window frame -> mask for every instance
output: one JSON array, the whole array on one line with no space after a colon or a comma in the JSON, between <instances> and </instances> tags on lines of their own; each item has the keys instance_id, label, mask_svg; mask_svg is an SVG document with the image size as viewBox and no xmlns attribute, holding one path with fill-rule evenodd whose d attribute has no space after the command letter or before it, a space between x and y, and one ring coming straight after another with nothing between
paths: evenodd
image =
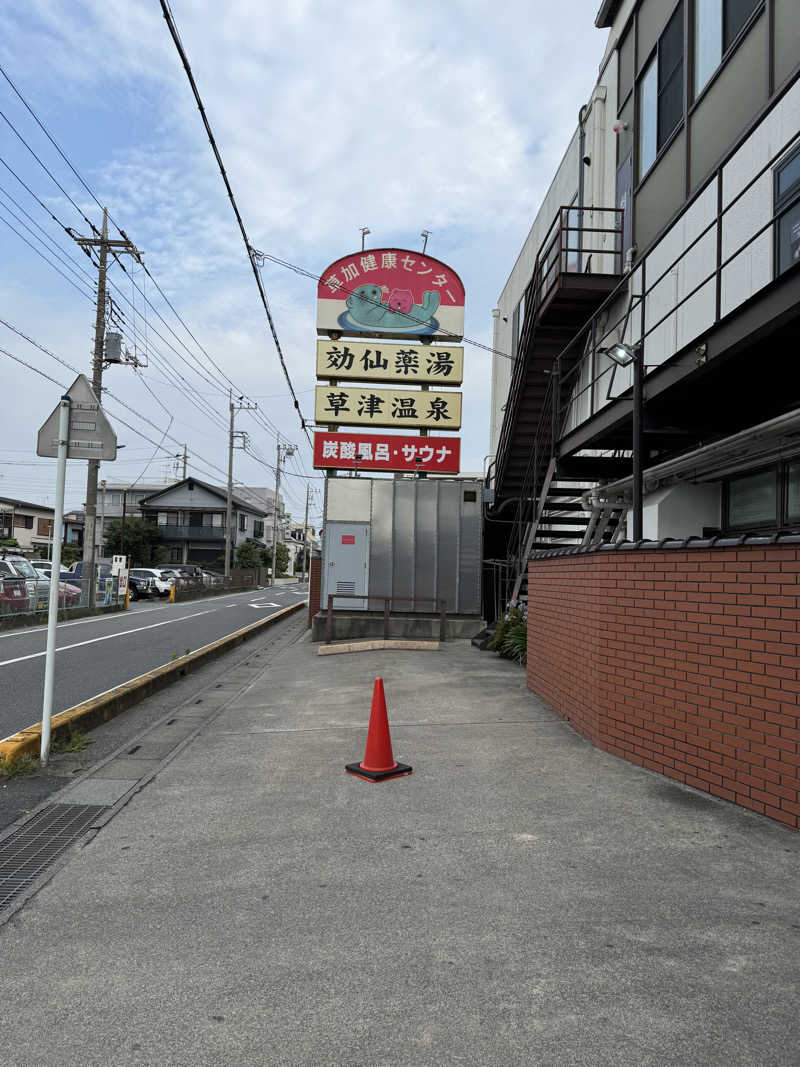
<instances>
[{"instance_id":1,"label":"window frame","mask_svg":"<svg viewBox=\"0 0 800 1067\"><path fill-rule=\"evenodd\" d=\"M780 527L784 516L783 499L783 489L782 464L770 464L739 472L723 481L723 495L722 506L723 528L725 532L742 534L748 531L769 531ZM735 524L731 521L730 502L730 492L731 484L737 481L770 471L773 473L775 488L775 510L773 519L758 522L742 523Z\"/></svg>"},{"instance_id":2,"label":"window frame","mask_svg":"<svg viewBox=\"0 0 800 1067\"><path fill-rule=\"evenodd\" d=\"M636 127L635 134L635 179L635 193L657 166L685 125L687 114L685 89L688 67L688 52L686 35L685 16L687 0L678 0L662 29L655 44L636 74L633 87L636 93L635 114ZM673 67L665 81L670 81L680 66L681 74L679 82L681 101L681 117L659 145L661 102L664 92L661 83L661 53L662 41L675 18L680 24L682 41L681 58ZM656 94L655 133L656 152L647 170L642 170L641 151L642 129L641 98L641 86L655 63L655 90Z\"/></svg>"},{"instance_id":3,"label":"window frame","mask_svg":"<svg viewBox=\"0 0 800 1067\"><path fill-rule=\"evenodd\" d=\"M790 190L781 195L779 189L781 172L800 156L800 143L773 168L773 214L774 218L773 245L773 277L777 279L792 269L794 265L790 265L782 271L780 265L781 252L780 233L780 224L783 217L789 210L800 202L800 177L793 185Z\"/></svg>"},{"instance_id":4,"label":"window frame","mask_svg":"<svg viewBox=\"0 0 800 1067\"><path fill-rule=\"evenodd\" d=\"M690 74L691 78L691 86L689 114L697 107L714 84L727 64L733 57L757 21L765 11L768 0L757 0L757 4L736 36L725 50L724 43L726 11L726 0L723 0L720 32L721 38L720 43L721 53L719 62L702 88L698 90L696 84L696 55L697 25L696 12L697 0L693 6L693 13L695 17L690 24L690 32L692 36L693 62Z\"/></svg>"}]
</instances>

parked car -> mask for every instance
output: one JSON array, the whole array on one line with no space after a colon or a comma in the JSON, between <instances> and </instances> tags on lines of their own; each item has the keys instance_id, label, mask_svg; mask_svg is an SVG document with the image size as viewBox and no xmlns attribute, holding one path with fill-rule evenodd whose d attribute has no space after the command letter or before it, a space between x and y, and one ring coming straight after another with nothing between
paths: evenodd
<instances>
[{"instance_id":1,"label":"parked car","mask_svg":"<svg viewBox=\"0 0 800 1067\"><path fill-rule=\"evenodd\" d=\"M24 580L3 575L0 579L0 614L24 612L29 610L29 595Z\"/></svg>"},{"instance_id":2,"label":"parked car","mask_svg":"<svg viewBox=\"0 0 800 1067\"><path fill-rule=\"evenodd\" d=\"M147 577L137 577L133 572L129 572L129 580L130 598L133 600L148 599L156 594L154 579Z\"/></svg>"},{"instance_id":3,"label":"parked car","mask_svg":"<svg viewBox=\"0 0 800 1067\"><path fill-rule=\"evenodd\" d=\"M223 576L211 571L203 569L202 572L202 579L205 585L219 585L223 584L224 580Z\"/></svg>"},{"instance_id":4,"label":"parked car","mask_svg":"<svg viewBox=\"0 0 800 1067\"><path fill-rule=\"evenodd\" d=\"M27 610L32 611L43 610L47 609L49 598L49 584L32 566L28 559L18 554L4 554L0 559L0 576L7 576L24 580L28 601Z\"/></svg>"},{"instance_id":5,"label":"parked car","mask_svg":"<svg viewBox=\"0 0 800 1067\"><path fill-rule=\"evenodd\" d=\"M168 596L175 580L170 573L159 568L135 568L130 570L129 577L134 577L143 579L148 578L152 579L153 583L153 588L156 594L162 596Z\"/></svg>"},{"instance_id":6,"label":"parked car","mask_svg":"<svg viewBox=\"0 0 800 1067\"><path fill-rule=\"evenodd\" d=\"M49 603L52 564L47 564L51 573L45 576L43 568L37 568L33 562L20 555L4 555L0 560L0 575L9 574L24 582L28 600L27 611L42 611L47 610ZM59 606L68 608L76 605L80 599L80 591L70 584L65 579L69 572L62 572L59 582ZM48 561L35 561L40 564Z\"/></svg>"}]
</instances>

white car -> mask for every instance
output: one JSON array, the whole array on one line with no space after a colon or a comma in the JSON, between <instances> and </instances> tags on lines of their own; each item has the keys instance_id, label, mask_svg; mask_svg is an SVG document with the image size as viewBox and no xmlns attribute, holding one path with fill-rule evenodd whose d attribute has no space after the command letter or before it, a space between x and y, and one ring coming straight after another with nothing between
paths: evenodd
<instances>
[{"instance_id":1,"label":"white car","mask_svg":"<svg viewBox=\"0 0 800 1067\"><path fill-rule=\"evenodd\" d=\"M138 578L148 578L153 580L153 587L158 596L168 596L174 583L174 579L165 575L157 568L135 568L130 570L131 576Z\"/></svg>"}]
</instances>

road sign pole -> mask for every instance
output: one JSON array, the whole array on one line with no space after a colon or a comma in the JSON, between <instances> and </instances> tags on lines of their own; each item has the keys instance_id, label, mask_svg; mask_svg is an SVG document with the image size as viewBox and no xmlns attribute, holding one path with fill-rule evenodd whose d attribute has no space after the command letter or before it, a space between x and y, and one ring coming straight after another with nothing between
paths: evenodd
<instances>
[{"instance_id":1,"label":"road sign pole","mask_svg":"<svg viewBox=\"0 0 800 1067\"><path fill-rule=\"evenodd\" d=\"M46 649L40 760L43 766L47 764L49 752L54 692L55 643L58 613L59 585L67 455L70 425L70 400L68 396L63 396L59 406L57 476L55 511L53 523L53 544L48 613L47 644Z\"/></svg>"}]
</instances>

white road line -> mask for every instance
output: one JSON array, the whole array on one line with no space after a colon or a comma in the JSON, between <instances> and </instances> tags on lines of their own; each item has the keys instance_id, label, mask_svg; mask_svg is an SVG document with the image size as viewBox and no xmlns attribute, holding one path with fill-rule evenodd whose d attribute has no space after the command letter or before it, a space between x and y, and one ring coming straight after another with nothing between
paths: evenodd
<instances>
[{"instance_id":1,"label":"white road line","mask_svg":"<svg viewBox=\"0 0 800 1067\"><path fill-rule=\"evenodd\" d=\"M55 652L61 652L103 641L126 636L139 632L183 621L192 618L213 613L218 609L211 609L174 619L170 619L162 622L99 637L57 648ZM44 656L46 651L41 651L36 653L29 654L4 661L0 661L0 667Z\"/></svg>"},{"instance_id":2,"label":"white road line","mask_svg":"<svg viewBox=\"0 0 800 1067\"><path fill-rule=\"evenodd\" d=\"M137 617L142 614L168 610L183 606L188 606L187 601L182 604L173 604L167 603L147 608L135 608L129 611L112 612L108 614L59 623L58 628L59 632L64 629L80 625L113 621L121 621ZM39 626L37 627L26 627L0 634L0 640L7 638L28 636L28 635L46 632L47 626ZM233 594L229 594L219 598L218 603L248 595L249 590ZM236 607L236 603L226 603L224 607Z\"/></svg>"}]
</instances>

